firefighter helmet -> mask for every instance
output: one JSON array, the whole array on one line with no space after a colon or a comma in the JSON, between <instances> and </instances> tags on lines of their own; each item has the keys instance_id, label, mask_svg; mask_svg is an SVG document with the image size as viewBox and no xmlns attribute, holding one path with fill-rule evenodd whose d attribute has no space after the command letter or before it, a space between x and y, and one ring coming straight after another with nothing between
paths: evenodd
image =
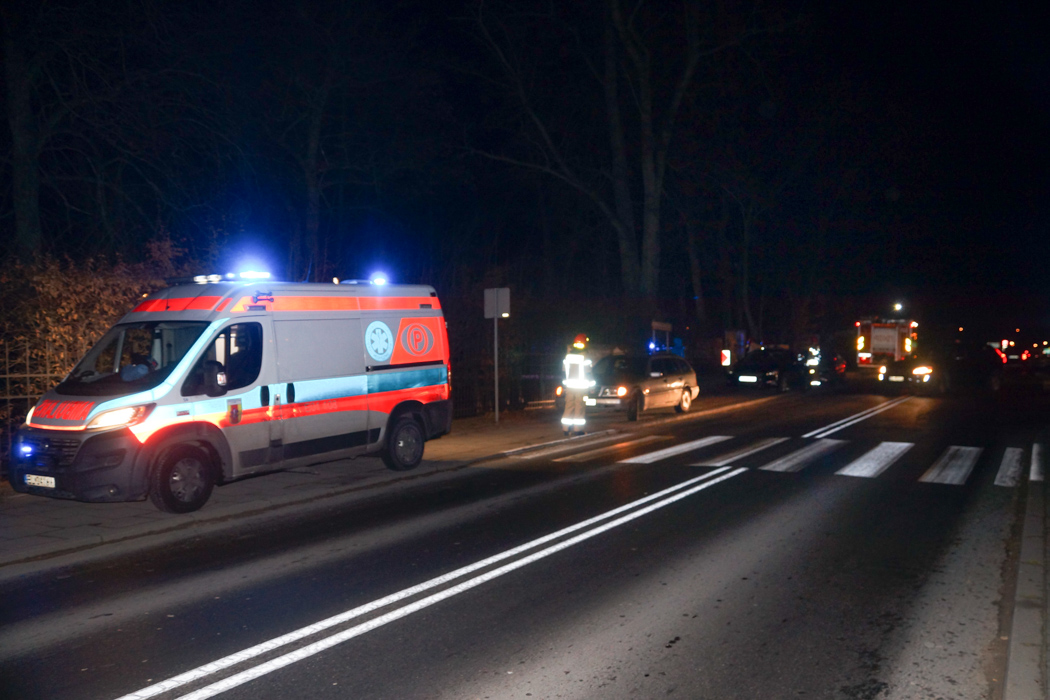
<instances>
[{"instance_id":1,"label":"firefighter helmet","mask_svg":"<svg viewBox=\"0 0 1050 700\"><path fill-rule=\"evenodd\" d=\"M589 339L586 334L580 333L575 338L573 343L573 347L577 349L584 349L586 346L586 344Z\"/></svg>"}]
</instances>

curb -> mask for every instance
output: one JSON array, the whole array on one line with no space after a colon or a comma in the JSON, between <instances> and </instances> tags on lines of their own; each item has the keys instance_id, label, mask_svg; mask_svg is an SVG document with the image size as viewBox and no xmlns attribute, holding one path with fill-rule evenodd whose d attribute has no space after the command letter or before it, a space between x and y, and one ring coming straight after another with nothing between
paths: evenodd
<instances>
[{"instance_id":1,"label":"curb","mask_svg":"<svg viewBox=\"0 0 1050 700\"><path fill-rule=\"evenodd\" d=\"M1012 601L1013 609L1008 643L1003 700L1040 700L1046 698L1043 673L1044 622L1047 610L1046 585L1046 522L1044 481L1029 480L1020 551L1018 557L1016 587Z\"/></svg>"}]
</instances>

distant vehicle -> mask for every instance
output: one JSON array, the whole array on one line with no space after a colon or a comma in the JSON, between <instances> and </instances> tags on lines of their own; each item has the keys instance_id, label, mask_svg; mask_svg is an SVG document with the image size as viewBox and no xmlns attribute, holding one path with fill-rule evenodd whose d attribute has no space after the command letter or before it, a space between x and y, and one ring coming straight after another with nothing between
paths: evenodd
<instances>
[{"instance_id":1,"label":"distant vehicle","mask_svg":"<svg viewBox=\"0 0 1050 700\"><path fill-rule=\"evenodd\" d=\"M847 364L845 358L831 351L822 351L818 348L811 347L804 355L805 374L809 376L804 377L809 386L822 386L835 385L845 381Z\"/></svg>"},{"instance_id":2,"label":"distant vehicle","mask_svg":"<svg viewBox=\"0 0 1050 700\"><path fill-rule=\"evenodd\" d=\"M878 377L886 386L930 394L942 394L952 391L968 391L997 392L1001 388L1003 365L1000 353L986 344L973 344L956 342L880 366Z\"/></svg>"},{"instance_id":3,"label":"distant vehicle","mask_svg":"<svg viewBox=\"0 0 1050 700\"><path fill-rule=\"evenodd\" d=\"M679 413L687 413L699 393L695 371L684 359L672 354L661 353L652 355L610 355L601 359L593 368L593 375L596 382L592 395L588 394L586 402L589 409L624 411L629 421L634 421L645 411L662 408L672 408Z\"/></svg>"},{"instance_id":4,"label":"distant vehicle","mask_svg":"<svg viewBox=\"0 0 1050 700\"><path fill-rule=\"evenodd\" d=\"M917 351L917 322L909 319L883 319L875 317L863 319L856 322L857 332L856 346L857 350L857 365L860 369L877 368L885 364L903 360Z\"/></svg>"},{"instance_id":5,"label":"distant vehicle","mask_svg":"<svg viewBox=\"0 0 1050 700\"><path fill-rule=\"evenodd\" d=\"M767 387L775 387L778 391L785 392L795 388L803 389L809 386L810 369L817 369L808 366L792 351L780 348L760 348L749 353L737 363L729 373L729 383L733 385Z\"/></svg>"}]
</instances>

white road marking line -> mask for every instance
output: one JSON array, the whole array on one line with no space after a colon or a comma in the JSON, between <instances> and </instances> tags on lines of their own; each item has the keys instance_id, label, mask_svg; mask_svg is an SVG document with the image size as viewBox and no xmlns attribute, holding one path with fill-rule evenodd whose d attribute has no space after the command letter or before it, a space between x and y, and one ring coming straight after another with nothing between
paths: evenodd
<instances>
[{"instance_id":1,"label":"white road marking line","mask_svg":"<svg viewBox=\"0 0 1050 700\"><path fill-rule=\"evenodd\" d=\"M725 473L729 469L717 469L578 523L414 586L254 646L165 680L120 698L117 700L145 700L201 679L225 669L278 649L281 647L417 594L421 593L559 538L585 528L643 504L665 497L676 492Z\"/></svg>"},{"instance_id":2,"label":"white road marking line","mask_svg":"<svg viewBox=\"0 0 1050 700\"><path fill-rule=\"evenodd\" d=\"M784 437L763 439L717 457L712 460L698 463L691 465L701 467L719 467L728 466L736 461L741 460L775 445L787 441L789 438Z\"/></svg>"},{"instance_id":3,"label":"white road marking line","mask_svg":"<svg viewBox=\"0 0 1050 700\"><path fill-rule=\"evenodd\" d=\"M1024 452L1023 448L1011 448L1005 450L995 482L995 486L1011 487L1015 487L1019 484L1023 466L1022 461Z\"/></svg>"},{"instance_id":4,"label":"white road marking line","mask_svg":"<svg viewBox=\"0 0 1050 700\"><path fill-rule=\"evenodd\" d=\"M711 436L677 445L653 452L621 460L617 463L624 463L647 464L677 455L731 439L731 436Z\"/></svg>"},{"instance_id":5,"label":"white road marking line","mask_svg":"<svg viewBox=\"0 0 1050 700\"><path fill-rule=\"evenodd\" d=\"M1029 480L1032 482L1043 482L1045 473L1045 464L1043 458L1043 445L1040 443L1034 443L1032 449L1032 453Z\"/></svg>"},{"instance_id":6,"label":"white road marking line","mask_svg":"<svg viewBox=\"0 0 1050 700\"><path fill-rule=\"evenodd\" d=\"M876 414L900 404L911 399L913 396L904 396L865 410L804 434L802 438L821 437L866 419Z\"/></svg>"},{"instance_id":7,"label":"white road marking line","mask_svg":"<svg viewBox=\"0 0 1050 700\"><path fill-rule=\"evenodd\" d=\"M950 446L938 460L920 479L921 482L960 485L965 483L982 452L982 447Z\"/></svg>"},{"instance_id":8,"label":"white road marking line","mask_svg":"<svg viewBox=\"0 0 1050 700\"><path fill-rule=\"evenodd\" d=\"M863 421L887 410L894 408L907 401L912 399L913 397L909 395L888 404L882 406L875 410L871 411L865 415L856 418L848 422L833 428L821 431L814 437L822 438L841 430Z\"/></svg>"},{"instance_id":9,"label":"white road marking line","mask_svg":"<svg viewBox=\"0 0 1050 700\"><path fill-rule=\"evenodd\" d=\"M788 472L797 472L804 468L810 462L842 446L846 441L830 439L823 439L812 443L796 451L763 466L759 468L767 471Z\"/></svg>"},{"instance_id":10,"label":"white road marking line","mask_svg":"<svg viewBox=\"0 0 1050 700\"><path fill-rule=\"evenodd\" d=\"M593 458L622 450L628 447L671 439L671 436L665 436L653 435L634 440L623 442L613 445L555 459L552 461L559 462L579 462L586 461Z\"/></svg>"},{"instance_id":11,"label":"white road marking line","mask_svg":"<svg viewBox=\"0 0 1050 700\"><path fill-rule=\"evenodd\" d=\"M908 451L915 444L906 442L884 442L866 453L835 473L840 475L869 478L875 478L884 471Z\"/></svg>"},{"instance_id":12,"label":"white road marking line","mask_svg":"<svg viewBox=\"0 0 1050 700\"><path fill-rule=\"evenodd\" d=\"M561 551L656 510L665 507L696 493L747 471L739 469L721 475L661 500L523 558L504 565L366 622L211 684L181 697L180 700L204 700L311 656L384 625L402 618ZM124 698L149 697L133 693Z\"/></svg>"}]
</instances>

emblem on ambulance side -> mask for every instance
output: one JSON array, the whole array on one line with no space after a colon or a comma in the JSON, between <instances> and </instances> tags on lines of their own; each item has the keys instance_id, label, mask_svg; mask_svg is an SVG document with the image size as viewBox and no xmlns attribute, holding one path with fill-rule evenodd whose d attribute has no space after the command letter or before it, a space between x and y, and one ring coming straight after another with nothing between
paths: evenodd
<instances>
[{"instance_id":1,"label":"emblem on ambulance side","mask_svg":"<svg viewBox=\"0 0 1050 700\"><path fill-rule=\"evenodd\" d=\"M413 323L404 328L401 334L401 343L405 350L410 354L417 357L427 355L433 347L434 343L434 336L430 329L423 325L418 323Z\"/></svg>"},{"instance_id":2,"label":"emblem on ambulance side","mask_svg":"<svg viewBox=\"0 0 1050 700\"><path fill-rule=\"evenodd\" d=\"M377 361L383 362L387 360L392 356L394 347L394 338L388 326L384 323L380 321L373 321L367 328L365 334L365 347L371 357Z\"/></svg>"},{"instance_id":3,"label":"emblem on ambulance side","mask_svg":"<svg viewBox=\"0 0 1050 700\"><path fill-rule=\"evenodd\" d=\"M242 413L242 403L240 399L228 399L227 401L228 411L227 409L229 423L235 425L241 421Z\"/></svg>"}]
</instances>

